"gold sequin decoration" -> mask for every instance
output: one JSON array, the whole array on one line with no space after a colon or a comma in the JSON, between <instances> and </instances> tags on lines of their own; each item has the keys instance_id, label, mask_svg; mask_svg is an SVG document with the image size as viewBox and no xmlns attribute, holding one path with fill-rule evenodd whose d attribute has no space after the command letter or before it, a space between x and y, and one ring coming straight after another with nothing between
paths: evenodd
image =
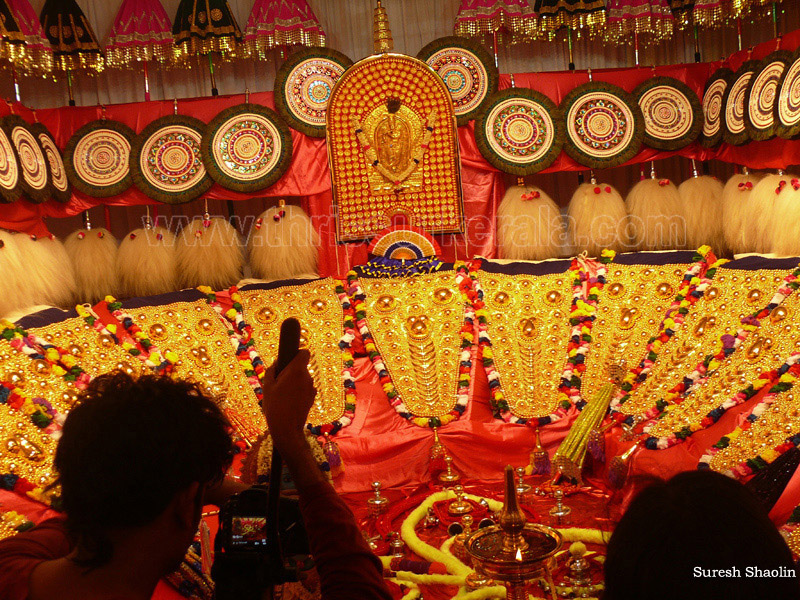
<instances>
[{"instance_id":1,"label":"gold sequin decoration","mask_svg":"<svg viewBox=\"0 0 800 600\"><path fill-rule=\"evenodd\" d=\"M688 265L671 264L660 266L611 264L608 269L606 288L609 293L601 292L596 319L592 329L592 344L585 360L586 369L582 377L581 397L585 400L592 400L603 384L609 381L609 369L616 364L626 371L637 366L643 358L649 339L656 334L667 309L673 300Z\"/></svg>"},{"instance_id":2,"label":"gold sequin decoration","mask_svg":"<svg viewBox=\"0 0 800 600\"><path fill-rule=\"evenodd\" d=\"M455 407L459 367L460 345L460 329L464 319L465 306L457 289L454 271L444 271L401 280L391 279L359 279L366 296L366 318L367 324L392 380L409 412L416 417L443 417ZM444 288L454 291L449 295L442 292ZM392 309L385 308L388 301Z\"/></svg>"},{"instance_id":3,"label":"gold sequin decoration","mask_svg":"<svg viewBox=\"0 0 800 600\"><path fill-rule=\"evenodd\" d=\"M712 410L756 379L761 372L777 369L794 352L800 350L800 321L790 316L800 314L800 294L794 293L782 303L790 315L785 321L775 322L765 319L759 329L750 335L739 349L728 357L702 386L699 386L679 404L674 404L667 407L662 418L655 422L650 432L653 436L664 436L685 426L697 424Z\"/></svg>"},{"instance_id":4,"label":"gold sequin decoration","mask_svg":"<svg viewBox=\"0 0 800 600\"><path fill-rule=\"evenodd\" d=\"M281 325L286 318L296 317L301 325L301 345L309 350L311 358L308 366L318 393L309 415L309 423L316 426L335 422L344 415L343 358L338 343L342 335L343 311L335 290L336 282L332 277L301 285L281 287L269 290L240 291L245 319L253 327L255 343L264 363L268 366L276 359Z\"/></svg>"},{"instance_id":5,"label":"gold sequin decoration","mask_svg":"<svg viewBox=\"0 0 800 600\"><path fill-rule=\"evenodd\" d=\"M623 413L633 415L641 415L654 406L657 399L665 396L667 391L673 388L709 354L714 352L720 336L724 334L735 335L740 326L740 319L764 306L780 286L788 271L765 270L761 271L744 271L721 267L703 296L688 313L683 324L669 341L663 345L658 357L646 381L633 392L622 408ZM752 290L760 290L762 300L755 306L752 301Z\"/></svg>"},{"instance_id":6,"label":"gold sequin decoration","mask_svg":"<svg viewBox=\"0 0 800 600\"><path fill-rule=\"evenodd\" d=\"M29 417L21 412L12 410L8 405L0 405L0 473L11 473L25 478L39 486L47 485L55 479L55 471L53 465L56 443L54 439L37 427L30 421Z\"/></svg>"},{"instance_id":7,"label":"gold sequin decoration","mask_svg":"<svg viewBox=\"0 0 800 600\"><path fill-rule=\"evenodd\" d=\"M547 416L557 408L558 388L567 357L566 352L570 331L569 319L571 298L571 274L567 272L542 276L497 274L478 271L477 276L484 293L488 315L488 332L492 342L494 361L510 411L517 417L530 418Z\"/></svg>"},{"instance_id":8,"label":"gold sequin decoration","mask_svg":"<svg viewBox=\"0 0 800 600\"><path fill-rule=\"evenodd\" d=\"M709 464L712 469L719 472L729 471L743 462L773 449L800 430L800 395L796 396L793 390L789 390L778 395L756 421L752 423L749 429L741 431L737 437L730 441L729 445L713 456Z\"/></svg>"},{"instance_id":9,"label":"gold sequin decoration","mask_svg":"<svg viewBox=\"0 0 800 600\"><path fill-rule=\"evenodd\" d=\"M200 384L206 392L221 402L221 409L232 409L238 419L231 419L233 427L246 439L252 441L265 430L266 424L257 398L239 364L225 327L214 310L203 299L193 302L180 302L159 306L149 306L131 309L125 309L144 333L151 336L154 343L164 352L171 350L178 355L174 373L176 377L189 379Z\"/></svg>"}]
</instances>

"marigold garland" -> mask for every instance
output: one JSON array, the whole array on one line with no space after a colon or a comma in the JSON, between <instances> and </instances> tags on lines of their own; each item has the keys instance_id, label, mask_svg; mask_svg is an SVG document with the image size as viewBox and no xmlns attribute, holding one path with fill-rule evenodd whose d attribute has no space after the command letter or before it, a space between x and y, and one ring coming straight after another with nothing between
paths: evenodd
<instances>
[{"instance_id":1,"label":"marigold garland","mask_svg":"<svg viewBox=\"0 0 800 600\"><path fill-rule=\"evenodd\" d=\"M686 270L675 298L668 308L656 334L649 339L645 351L645 357L637 366L628 372L611 404L611 413L618 422L624 421L631 424L634 418L621 412L621 408L636 389L645 382L659 356L661 349L675 334L683 324L692 307L702 298L710 285L719 267L729 261L717 258L708 246L701 246L693 257L694 263Z\"/></svg>"},{"instance_id":2,"label":"marigold garland","mask_svg":"<svg viewBox=\"0 0 800 600\"><path fill-rule=\"evenodd\" d=\"M754 408L742 424L731 432L720 438L699 460L698 469L709 469L712 458L719 452L728 447L730 443L751 427L762 415L780 394L793 388L800 374L800 353L795 352L777 371L760 374L759 380L765 380L761 387L768 384L772 386L768 392ZM786 440L774 448L768 448L759 455L749 458L724 474L742 479L766 467L787 451L794 447L800 446L800 433L796 433L784 439Z\"/></svg>"}]
</instances>

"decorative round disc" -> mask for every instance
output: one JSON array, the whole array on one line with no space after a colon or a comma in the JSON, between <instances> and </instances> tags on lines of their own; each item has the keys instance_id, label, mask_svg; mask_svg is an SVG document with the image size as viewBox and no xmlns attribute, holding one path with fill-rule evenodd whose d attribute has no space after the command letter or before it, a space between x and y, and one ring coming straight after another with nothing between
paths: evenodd
<instances>
[{"instance_id":1,"label":"decorative round disc","mask_svg":"<svg viewBox=\"0 0 800 600\"><path fill-rule=\"evenodd\" d=\"M54 138L44 125L38 122L29 125L29 128L39 141L48 165L48 172L50 177L51 193L51 197L57 201L63 203L68 202L71 196L71 186L67 176L62 156L57 146Z\"/></svg>"},{"instance_id":2,"label":"decorative round disc","mask_svg":"<svg viewBox=\"0 0 800 600\"><path fill-rule=\"evenodd\" d=\"M777 99L775 105L775 134L788 140L800 134L800 48L793 54L791 63L784 72L781 80L777 86Z\"/></svg>"},{"instance_id":3,"label":"decorative round disc","mask_svg":"<svg viewBox=\"0 0 800 600\"><path fill-rule=\"evenodd\" d=\"M618 166L634 157L639 152L644 131L643 115L640 108L633 98L621 88L610 84L599 82L590 82L577 87L567 94L562 103L562 109L566 126L565 152L576 161L586 166L597 168Z\"/></svg>"},{"instance_id":4,"label":"decorative round disc","mask_svg":"<svg viewBox=\"0 0 800 600\"><path fill-rule=\"evenodd\" d=\"M732 70L725 68L720 68L707 80L702 103L704 121L700 141L703 146L710 147L717 145L722 140L722 124L723 98L730 83L729 79L733 76Z\"/></svg>"},{"instance_id":5,"label":"decorative round disc","mask_svg":"<svg viewBox=\"0 0 800 600\"><path fill-rule=\"evenodd\" d=\"M291 163L292 153L292 140L290 131L277 114L267 107L251 104L243 104L223 110L206 126L201 145L203 162L212 179L229 189L241 192L251 192L269 187L282 176Z\"/></svg>"},{"instance_id":6,"label":"decorative round disc","mask_svg":"<svg viewBox=\"0 0 800 600\"><path fill-rule=\"evenodd\" d=\"M784 72L791 61L791 54L787 51L777 51L766 57L759 65L750 81L746 94L745 125L749 138L755 140L766 140L775 136L775 107L778 85Z\"/></svg>"},{"instance_id":7,"label":"decorative round disc","mask_svg":"<svg viewBox=\"0 0 800 600\"><path fill-rule=\"evenodd\" d=\"M521 176L535 173L544 169L552 164L560 152L563 144L563 123L559 109L549 98L532 90L521 88L513 88L493 93L488 100L486 110L477 120L475 130L477 145L483 156L495 167L505 172Z\"/></svg>"},{"instance_id":8,"label":"decorative round disc","mask_svg":"<svg viewBox=\"0 0 800 600\"><path fill-rule=\"evenodd\" d=\"M4 131L10 140L17 154L19 169L21 190L32 203L43 203L51 196L51 189L48 165L41 146L36 137L30 129L28 123L16 115L10 115L0 119Z\"/></svg>"},{"instance_id":9,"label":"decorative round disc","mask_svg":"<svg viewBox=\"0 0 800 600\"><path fill-rule=\"evenodd\" d=\"M499 74L492 58L481 44L473 40L456 36L449 36L435 40L427 45L418 53L417 58L425 62L442 78L452 97L458 125L463 125L482 114L487 104L488 97L498 89Z\"/></svg>"},{"instance_id":10,"label":"decorative round disc","mask_svg":"<svg viewBox=\"0 0 800 600\"><path fill-rule=\"evenodd\" d=\"M733 77L731 84L726 91L723 100L723 140L727 143L733 145L741 145L750 140L745 125L745 102L747 98L747 89L759 63L755 61L746 61Z\"/></svg>"},{"instance_id":11,"label":"decorative round disc","mask_svg":"<svg viewBox=\"0 0 800 600\"><path fill-rule=\"evenodd\" d=\"M654 77L639 85L633 93L643 113L645 128L644 142L650 147L663 150L673 150L684 147L696 140L703 126L702 106L696 94L684 83L676 79L667 77Z\"/></svg>"},{"instance_id":12,"label":"decorative round disc","mask_svg":"<svg viewBox=\"0 0 800 600\"><path fill-rule=\"evenodd\" d=\"M404 225L402 226L391 226L375 235L367 249L370 254L398 260L411 258L416 259L432 256L437 256L442 252L435 240L421 228Z\"/></svg>"},{"instance_id":13,"label":"decorative round disc","mask_svg":"<svg viewBox=\"0 0 800 600\"><path fill-rule=\"evenodd\" d=\"M69 140L64 151L65 168L72 185L78 190L92 197L108 197L124 192L132 183L130 168L131 147L135 134L128 126L116 121L98 120L89 123L80 128Z\"/></svg>"},{"instance_id":14,"label":"decorative round disc","mask_svg":"<svg viewBox=\"0 0 800 600\"><path fill-rule=\"evenodd\" d=\"M139 189L150 197L163 203L178 204L193 200L209 189L213 183L206 170L201 157L201 141L205 124L193 117L177 115L169 115L153 121L136 137L132 148L130 164L134 182Z\"/></svg>"},{"instance_id":15,"label":"decorative round disc","mask_svg":"<svg viewBox=\"0 0 800 600\"><path fill-rule=\"evenodd\" d=\"M18 199L22 192L22 178L17 154L16 150L4 128L0 127L0 200L8 203L13 202Z\"/></svg>"},{"instance_id":16,"label":"decorative round disc","mask_svg":"<svg viewBox=\"0 0 800 600\"><path fill-rule=\"evenodd\" d=\"M328 48L312 47L295 52L281 66L276 76L274 88L274 95L276 110L294 129L313 137L325 137L325 123L327 106L334 85L346 70L353 64L351 59L339 52Z\"/></svg>"}]
</instances>

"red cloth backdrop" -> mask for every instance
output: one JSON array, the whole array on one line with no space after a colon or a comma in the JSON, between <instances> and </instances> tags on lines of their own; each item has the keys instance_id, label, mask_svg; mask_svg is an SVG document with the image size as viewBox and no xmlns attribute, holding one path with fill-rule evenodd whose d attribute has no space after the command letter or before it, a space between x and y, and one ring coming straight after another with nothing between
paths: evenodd
<instances>
[{"instance_id":1,"label":"red cloth backdrop","mask_svg":"<svg viewBox=\"0 0 800 600\"><path fill-rule=\"evenodd\" d=\"M362 263L367 259L366 243L336 245L330 178L325 141L292 131L294 156L291 168L276 184L259 194L242 194L214 185L205 196L210 199L241 200L257 197L300 197L321 236L320 271L323 275L344 275L351 265ZM459 129L465 220L465 234L438 236L445 260L476 256L493 256L495 249L495 212L504 192L503 175L483 159L477 148L474 136L474 121ZM727 61L720 62L591 71L592 80L611 83L630 91L653 75L673 77L685 82L701 97L707 77L724 64L736 70L748 57L758 60L778 48L793 50L800 45L800 29L784 36L731 56ZM755 169L781 168L800 163L800 140L775 139L736 147L723 144L713 149L705 149L696 144L671 152L661 152L645 147L628 164L640 163L676 155L703 160L715 159L745 165ZM126 192L111 198L95 199L75 191L70 202L64 205L51 201L36 206L22 199L0 209L0 227L40 235L48 234L44 218L72 216L97 205L125 206L156 203L132 186ZM101 107L66 107L34 111L19 104L0 107L0 117L12 111L31 122L38 120L50 130L62 149L77 128L102 116ZM539 90L558 104L572 88L589 81L588 71L514 74L514 85ZM154 101L107 106L105 110L106 117L126 124L138 133L154 119L173 113L173 101ZM220 97L178 100L179 113L191 115L207 123L223 109L245 102L244 94ZM587 170L563 153L546 172ZM251 93L251 102L274 107L273 93ZM511 88L512 75L501 75L500 88Z\"/></svg>"}]
</instances>

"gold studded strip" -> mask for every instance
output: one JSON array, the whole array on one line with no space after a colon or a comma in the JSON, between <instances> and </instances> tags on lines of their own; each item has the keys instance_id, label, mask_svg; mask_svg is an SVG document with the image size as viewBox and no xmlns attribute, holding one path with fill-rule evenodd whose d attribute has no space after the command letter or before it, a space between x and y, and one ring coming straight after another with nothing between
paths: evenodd
<instances>
[{"instance_id":1,"label":"gold studded strip","mask_svg":"<svg viewBox=\"0 0 800 600\"><path fill-rule=\"evenodd\" d=\"M316 400L309 414L309 422L313 427L335 422L343 416L345 411L345 398L342 376L344 366L342 352L338 345L342 333L343 311L335 290L336 282L332 277L299 285L282 287L266 290L260 289L240 290L241 302L246 322L252 325L255 344L265 364L270 365L277 357L280 327L285 318L295 317L301 324L301 347L308 349L311 355L308 367L317 390Z\"/></svg>"},{"instance_id":2,"label":"gold studded strip","mask_svg":"<svg viewBox=\"0 0 800 600\"><path fill-rule=\"evenodd\" d=\"M12 474L23 477L32 483L39 486L47 486L55 480L56 475L53 465L56 444L56 440L43 430L34 425L24 412L14 410L6 404L0 404L0 474Z\"/></svg>"},{"instance_id":3,"label":"gold studded strip","mask_svg":"<svg viewBox=\"0 0 800 600\"><path fill-rule=\"evenodd\" d=\"M366 323L393 383L397 389L408 413L417 418L443 417L453 410L457 401L461 338L460 332L465 316L465 302L455 283L456 275L454 271L444 271L403 279L375 279L361 278L359 281L366 297Z\"/></svg>"},{"instance_id":4,"label":"gold studded strip","mask_svg":"<svg viewBox=\"0 0 800 600\"><path fill-rule=\"evenodd\" d=\"M267 427L256 396L239 364L226 330L215 311L203 299L192 302L178 302L164 305L125 309L144 333L165 352L173 351L179 356L174 366L174 376L198 382L209 395L218 400L237 431L246 440L253 440Z\"/></svg>"},{"instance_id":5,"label":"gold studded strip","mask_svg":"<svg viewBox=\"0 0 800 600\"><path fill-rule=\"evenodd\" d=\"M558 402L558 389L565 358L565 349L569 340L570 329L571 275L567 272L542 276L497 274L478 271L476 275L483 290L488 318L488 332L491 339L494 361L510 411L515 416L527 419L547 416L555 410Z\"/></svg>"},{"instance_id":6,"label":"gold studded strip","mask_svg":"<svg viewBox=\"0 0 800 600\"><path fill-rule=\"evenodd\" d=\"M586 369L582 376L581 395L584 399L594 398L603 385L620 369L622 374L640 363L650 338L657 332L666 310L674 298L688 265L667 264L662 266L613 264L609 266L606 284L602 294L592 332L592 347L585 360Z\"/></svg>"},{"instance_id":7,"label":"gold studded strip","mask_svg":"<svg viewBox=\"0 0 800 600\"><path fill-rule=\"evenodd\" d=\"M740 325L740 319L765 305L780 286L788 271L765 270L755 271L745 271L720 267L703 297L686 317L683 325L662 349L646 381L633 391L623 407L623 413L641 417L654 405L656 400L665 396L667 392L681 382L684 376L708 355L714 352L720 336L726 334L735 335Z\"/></svg>"},{"instance_id":8,"label":"gold studded strip","mask_svg":"<svg viewBox=\"0 0 800 600\"><path fill-rule=\"evenodd\" d=\"M728 356L704 384L699 386L679 403L666 406L663 415L649 426L647 431L650 436L658 438L665 437L686 427L695 430L702 428L701 423L708 413L719 406L738 391L745 388L763 372L777 369L791 353L800 349L800 321L796 318L800 311L800 294L791 294L780 307L781 311L773 317L764 320L760 328L748 337L740 349Z\"/></svg>"}]
</instances>

